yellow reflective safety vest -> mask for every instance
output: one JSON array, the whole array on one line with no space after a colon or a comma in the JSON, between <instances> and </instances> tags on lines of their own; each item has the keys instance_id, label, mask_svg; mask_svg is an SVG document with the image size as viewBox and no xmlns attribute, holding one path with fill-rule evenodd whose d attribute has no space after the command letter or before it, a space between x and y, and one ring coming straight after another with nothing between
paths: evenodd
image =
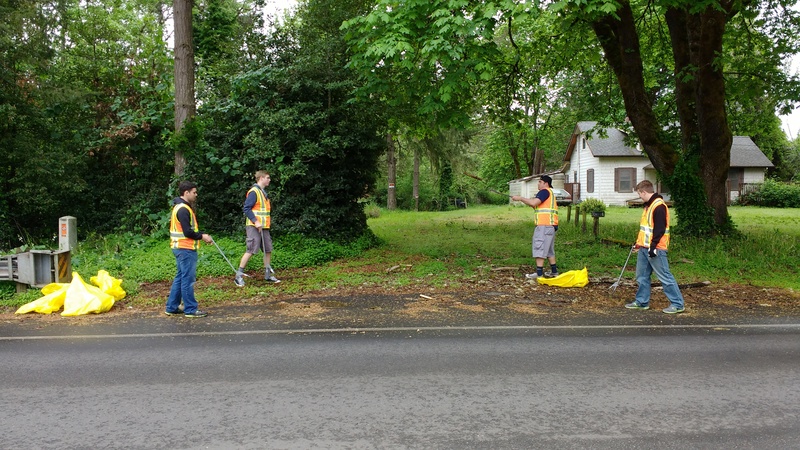
<instances>
[{"instance_id":1,"label":"yellow reflective safety vest","mask_svg":"<svg viewBox=\"0 0 800 450\"><path fill-rule=\"evenodd\" d=\"M656 249L667 251L669 245L670 237L670 215L668 207L662 198L655 198L650 205L644 208L640 221L640 229L638 234L636 243L638 247L649 249L652 241L653 231L654 226L653 221L653 214L656 207L663 205L666 211L666 228L664 234L657 245Z\"/></svg>"},{"instance_id":2,"label":"yellow reflective safety vest","mask_svg":"<svg viewBox=\"0 0 800 450\"><path fill-rule=\"evenodd\" d=\"M185 208L189 211L190 217L190 223L194 232L199 232L198 222L192 208L188 205L184 203L179 203L174 206L171 214L170 227L170 234L171 248L176 249L182 249L197 250L199 247L199 240L187 238L177 217L178 212L181 208Z\"/></svg>"},{"instance_id":3,"label":"yellow reflective safety vest","mask_svg":"<svg viewBox=\"0 0 800 450\"><path fill-rule=\"evenodd\" d=\"M257 185L255 185L248 191L247 196L249 196L250 192L256 192L256 202L252 209L252 211L262 224L262 228L266 229L270 229L270 212L271 208L269 199L265 195L263 190ZM256 226L255 223L246 216L246 226Z\"/></svg>"},{"instance_id":4,"label":"yellow reflective safety vest","mask_svg":"<svg viewBox=\"0 0 800 450\"><path fill-rule=\"evenodd\" d=\"M537 226L541 225L545 226L548 225L553 226L558 225L558 208L555 196L551 188L547 188L549 195L548 199L535 208L535 223Z\"/></svg>"}]
</instances>

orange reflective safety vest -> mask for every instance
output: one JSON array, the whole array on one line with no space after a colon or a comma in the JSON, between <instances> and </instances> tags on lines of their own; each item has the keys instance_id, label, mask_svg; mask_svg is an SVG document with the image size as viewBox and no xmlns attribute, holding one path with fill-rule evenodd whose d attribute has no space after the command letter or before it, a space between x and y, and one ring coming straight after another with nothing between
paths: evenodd
<instances>
[{"instance_id":1,"label":"orange reflective safety vest","mask_svg":"<svg viewBox=\"0 0 800 450\"><path fill-rule=\"evenodd\" d=\"M266 229L270 229L270 212L271 208L269 199L265 195L263 190L257 185L255 185L248 191L247 195L248 197L250 192L256 192L256 202L252 209L252 211L262 224L262 228ZM246 216L246 226L256 226L255 223Z\"/></svg>"},{"instance_id":2,"label":"orange reflective safety vest","mask_svg":"<svg viewBox=\"0 0 800 450\"><path fill-rule=\"evenodd\" d=\"M655 198L651 204L644 209L640 222L640 229L637 238L636 245L641 248L645 248L649 249L652 241L653 231L654 226L653 221L653 214L656 207L663 205L666 211L666 226L664 234L657 245L656 249L667 251L669 245L670 237L670 216L668 207L662 198Z\"/></svg>"},{"instance_id":3,"label":"orange reflective safety vest","mask_svg":"<svg viewBox=\"0 0 800 450\"><path fill-rule=\"evenodd\" d=\"M171 248L176 249L182 249L197 250L199 247L199 240L187 238L177 217L178 212L181 208L185 208L189 211L190 217L190 223L192 228L195 232L199 231L198 223L195 215L191 207L184 203L179 203L174 206L171 214L170 229L170 234Z\"/></svg>"},{"instance_id":4,"label":"orange reflective safety vest","mask_svg":"<svg viewBox=\"0 0 800 450\"><path fill-rule=\"evenodd\" d=\"M535 224L544 226L548 225L553 226L558 225L558 208L555 196L551 188L547 188L549 195L548 199L535 208Z\"/></svg>"}]
</instances>

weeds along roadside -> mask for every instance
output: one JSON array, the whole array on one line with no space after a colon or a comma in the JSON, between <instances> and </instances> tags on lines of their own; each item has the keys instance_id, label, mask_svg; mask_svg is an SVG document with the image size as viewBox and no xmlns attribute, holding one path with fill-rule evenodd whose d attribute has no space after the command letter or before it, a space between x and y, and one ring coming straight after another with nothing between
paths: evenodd
<instances>
[{"instance_id":1,"label":"weeds along roadside","mask_svg":"<svg viewBox=\"0 0 800 450\"><path fill-rule=\"evenodd\" d=\"M298 236L275 236L274 265L277 270L303 269L293 282L270 288L292 293L342 286L425 284L438 287L478 278L494 267L516 267L519 275L534 268L529 245L533 229L532 208L502 205L473 207L445 212L421 212L372 210L368 222L374 236L367 236L347 246ZM676 236L671 240L670 261L672 271L681 282L705 281L750 284L761 286L800 289L800 216L797 209L731 207L729 211L741 234L737 237L718 237L706 239L687 239ZM117 235L91 238L79 243L72 256L73 268L87 278L103 269L123 281L123 287L134 299L141 283L171 280L174 275L174 258L163 238L149 238ZM603 243L602 239L633 243L642 209L607 207L606 216L600 219L598 236L594 237L592 218L588 218L585 232L582 225L575 225L574 210L568 223L565 208L561 209L561 224L556 240L556 252L560 271L587 268L591 277L617 277L630 247ZM199 252L198 278L232 276L231 269L214 246L202 246ZM38 289L15 295L13 283L5 283L0 288L0 306L18 306L41 297ZM215 240L231 262L237 264L244 249L243 237L216 236ZM231 298L231 291L212 291L202 294L207 297ZM253 258L247 268L251 271L261 270L261 258Z\"/></svg>"}]
</instances>

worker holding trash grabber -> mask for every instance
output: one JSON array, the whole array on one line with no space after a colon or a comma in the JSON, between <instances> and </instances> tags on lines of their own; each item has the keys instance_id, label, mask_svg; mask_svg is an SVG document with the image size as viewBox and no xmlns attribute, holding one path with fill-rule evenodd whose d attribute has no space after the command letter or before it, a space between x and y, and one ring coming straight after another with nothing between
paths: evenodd
<instances>
[{"instance_id":1,"label":"worker holding trash grabber","mask_svg":"<svg viewBox=\"0 0 800 450\"><path fill-rule=\"evenodd\" d=\"M645 179L636 186L637 193L644 203L644 209L640 221L640 227L634 251L638 252L636 271L636 278L639 286L634 301L624 306L629 309L648 310L651 291L651 276L653 271L662 284L664 293L671 303L663 312L669 314L680 313L684 311L684 300L677 282L670 271L667 256L667 252L670 240L669 217L669 210L661 195L654 193L653 183Z\"/></svg>"},{"instance_id":2,"label":"worker holding trash grabber","mask_svg":"<svg viewBox=\"0 0 800 450\"><path fill-rule=\"evenodd\" d=\"M213 243L212 236L199 232L199 227L193 206L197 198L197 186L193 182L181 181L178 188L179 196L174 199L170 222L170 242L172 251L176 258L177 270L166 304L165 314L170 315L182 314L186 317L194 318L208 316L205 312L199 310L194 294L194 284L196 280L196 273L198 257L197 252L201 240L207 243ZM184 305L184 311L179 311L181 301Z\"/></svg>"},{"instance_id":3,"label":"worker holding trash grabber","mask_svg":"<svg viewBox=\"0 0 800 450\"><path fill-rule=\"evenodd\" d=\"M549 277L555 277L559 275L554 250L555 235L558 228L558 208L556 198L552 189L552 177L543 174L538 182L539 190L535 198L530 199L515 195L510 198L514 201L519 201L535 209L535 219L536 225L532 240L532 255L536 262L536 273L526 274L527 279L536 279L543 276L543 268L545 257L549 261L551 270Z\"/></svg>"},{"instance_id":4,"label":"worker holding trash grabber","mask_svg":"<svg viewBox=\"0 0 800 450\"><path fill-rule=\"evenodd\" d=\"M273 247L270 232L270 224L271 204L268 196L264 189L270 184L270 173L260 170L255 173L256 182L248 191L243 207L243 211L246 218L246 250L242 257L233 282L239 287L243 287L245 283L243 279L245 268L251 256L263 250L263 261L265 269L265 280L274 283L279 283L271 266L271 254Z\"/></svg>"}]
</instances>

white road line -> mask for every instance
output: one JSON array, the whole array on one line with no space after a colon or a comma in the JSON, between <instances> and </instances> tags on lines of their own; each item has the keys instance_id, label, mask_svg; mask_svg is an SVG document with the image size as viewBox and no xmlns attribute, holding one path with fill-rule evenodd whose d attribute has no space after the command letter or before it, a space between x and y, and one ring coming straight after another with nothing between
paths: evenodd
<instances>
[{"instance_id":1,"label":"white road line","mask_svg":"<svg viewBox=\"0 0 800 450\"><path fill-rule=\"evenodd\" d=\"M521 330L537 331L558 330L622 330L645 329L704 329L722 331L733 329L800 329L800 323L787 323L783 324L718 324L696 325L687 324L667 325L599 325L577 326L570 325L538 326L464 326L442 327L405 327L306 329L218 331L162 333L120 334L77 335L10 336L0 336L0 341L51 340L110 339L131 338L151 338L199 336L203 337L218 336L265 335L320 334L349 333L405 332L456 331L498 331Z\"/></svg>"}]
</instances>

